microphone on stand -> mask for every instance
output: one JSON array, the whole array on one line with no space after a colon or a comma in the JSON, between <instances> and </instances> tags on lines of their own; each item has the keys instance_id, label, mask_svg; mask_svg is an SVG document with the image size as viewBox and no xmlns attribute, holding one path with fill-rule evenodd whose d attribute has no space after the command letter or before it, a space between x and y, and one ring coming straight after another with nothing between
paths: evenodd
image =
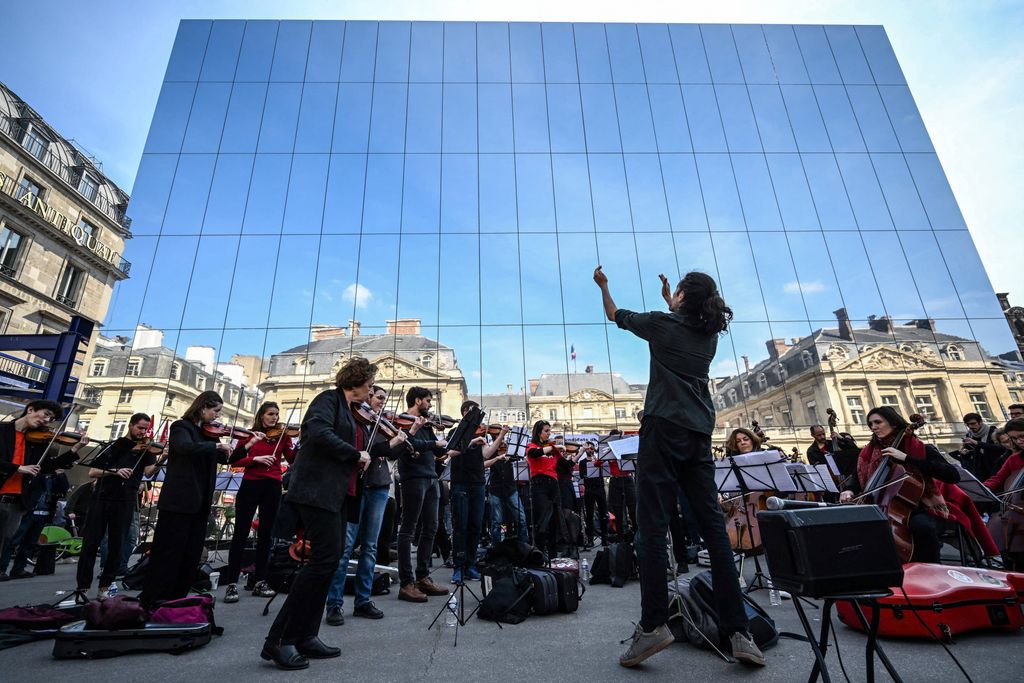
<instances>
[{"instance_id":1,"label":"microphone on stand","mask_svg":"<svg viewBox=\"0 0 1024 683\"><path fill-rule=\"evenodd\" d=\"M821 508L830 507L829 503L820 502L797 500L787 500L772 496L767 499L766 504L766 508L773 511L784 510Z\"/></svg>"}]
</instances>

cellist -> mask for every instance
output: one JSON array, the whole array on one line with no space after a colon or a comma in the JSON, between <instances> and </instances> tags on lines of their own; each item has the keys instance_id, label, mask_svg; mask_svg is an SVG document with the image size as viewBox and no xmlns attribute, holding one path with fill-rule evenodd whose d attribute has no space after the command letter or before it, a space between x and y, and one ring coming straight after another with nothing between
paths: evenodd
<instances>
[{"instance_id":1,"label":"cellist","mask_svg":"<svg viewBox=\"0 0 1024 683\"><path fill-rule=\"evenodd\" d=\"M881 406L872 409L867 415L867 425L874 436L859 454L856 473L840 496L840 503L851 502L854 496L866 490L868 482L879 468L888 459L903 467L911 477L920 480L924 490L906 522L913 540L913 552L908 561L939 563L942 543L940 539L940 520L952 518L949 509L942 495L940 482L954 484L960 481L958 470L946 461L934 446L927 446L912 433L906 420L892 406ZM876 498L882 500L888 499L885 491L878 491ZM888 487L896 490L904 483L896 483Z\"/></svg>"},{"instance_id":2,"label":"cellist","mask_svg":"<svg viewBox=\"0 0 1024 683\"><path fill-rule=\"evenodd\" d=\"M985 486L998 494L1004 494L1006 504L1003 511L993 514L988 527L1001 547L1005 569L1013 571L1024 571L1024 514L1019 509L1024 503L1024 491L1015 490L1020 486L1021 474L1024 469L1024 418L1015 418L1007 422L1003 430L1009 438L1013 452L1006 459L998 472L984 482Z\"/></svg>"}]
</instances>

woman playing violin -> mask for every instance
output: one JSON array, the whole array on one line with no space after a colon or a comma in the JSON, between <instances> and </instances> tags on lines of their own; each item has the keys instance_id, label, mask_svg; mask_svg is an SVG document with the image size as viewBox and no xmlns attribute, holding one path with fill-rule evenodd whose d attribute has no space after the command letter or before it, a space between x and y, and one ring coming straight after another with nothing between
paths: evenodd
<instances>
[{"instance_id":1,"label":"woman playing violin","mask_svg":"<svg viewBox=\"0 0 1024 683\"><path fill-rule=\"evenodd\" d=\"M557 466L563 447L551 441L551 429L548 421L540 420L533 425L531 441L528 445L526 454L530 473L530 486L533 508L534 536L537 547L547 552L549 557L556 557L557 535L561 513L560 495L557 477Z\"/></svg>"},{"instance_id":2,"label":"woman playing violin","mask_svg":"<svg viewBox=\"0 0 1024 683\"><path fill-rule=\"evenodd\" d=\"M889 461L899 465L923 484L923 492L907 523L913 542L913 553L909 561L938 563L942 543L940 539L941 520L950 518L950 512L942 493L942 483L954 484L960 481L958 470L944 459L934 446L926 445L912 433L905 419L890 406L872 408L867 417L867 424L873 435L871 441L862 449L858 458L856 477L852 478L850 487L841 493L840 502L851 502L855 495L866 490L868 482L879 467ZM874 494L876 500L886 499L885 491L881 490ZM903 484L895 482L888 488L899 489Z\"/></svg>"},{"instance_id":3,"label":"woman playing violin","mask_svg":"<svg viewBox=\"0 0 1024 683\"><path fill-rule=\"evenodd\" d=\"M232 447L203 432L203 425L215 421L223 408L223 399L215 391L204 391L198 395L180 419L171 424L168 448L167 468L158 503L159 513L145 586L140 598L144 604L151 606L158 601L182 598L188 594L202 554L215 485L218 463L227 463Z\"/></svg>"},{"instance_id":4,"label":"woman playing violin","mask_svg":"<svg viewBox=\"0 0 1024 683\"><path fill-rule=\"evenodd\" d=\"M232 540L227 569L223 579L227 585L223 602L231 604L240 600L236 585L238 580L243 552L254 516L258 510L259 522L252 593L257 597L272 597L275 593L265 582L272 541L272 533L282 494L282 458L290 464L294 462L296 450L293 440L279 424L280 412L278 403L264 402L257 411L252 428L252 437L239 440L229 460L234 468L246 468L235 501L236 514L234 536ZM275 439L267 438L268 433L278 432Z\"/></svg>"}]
</instances>

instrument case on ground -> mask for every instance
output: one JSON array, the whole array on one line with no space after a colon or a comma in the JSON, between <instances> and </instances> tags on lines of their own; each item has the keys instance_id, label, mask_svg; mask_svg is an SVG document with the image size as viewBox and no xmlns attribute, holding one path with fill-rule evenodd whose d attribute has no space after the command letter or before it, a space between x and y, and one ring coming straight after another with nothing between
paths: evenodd
<instances>
[{"instance_id":1,"label":"instrument case on ground","mask_svg":"<svg viewBox=\"0 0 1024 683\"><path fill-rule=\"evenodd\" d=\"M980 629L1015 630L1024 626L1021 603L1024 598L1024 574L969 567L961 567L924 563L905 564L902 590L894 586L892 596L878 600L881 609L879 635L919 638L940 638L948 642L956 634ZM836 601L838 616L848 627L863 630L852 604L846 601ZM870 622L874 609L862 604L865 616Z\"/></svg>"},{"instance_id":2,"label":"instrument case on ground","mask_svg":"<svg viewBox=\"0 0 1024 683\"><path fill-rule=\"evenodd\" d=\"M84 620L65 625L56 633L52 657L59 659L91 659L108 658L130 653L155 652L180 653L203 646L210 642L212 635L211 625L207 623L191 624L166 624L148 623L142 628L118 630L89 629Z\"/></svg>"}]
</instances>

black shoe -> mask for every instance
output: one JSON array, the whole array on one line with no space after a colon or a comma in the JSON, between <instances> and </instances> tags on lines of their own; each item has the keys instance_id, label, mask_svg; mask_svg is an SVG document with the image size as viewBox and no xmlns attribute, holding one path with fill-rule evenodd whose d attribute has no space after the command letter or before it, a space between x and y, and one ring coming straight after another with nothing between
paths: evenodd
<instances>
[{"instance_id":1,"label":"black shoe","mask_svg":"<svg viewBox=\"0 0 1024 683\"><path fill-rule=\"evenodd\" d=\"M320 659L334 658L341 656L341 649L337 647L329 646L322 642L317 636L313 636L295 646L299 653L307 658Z\"/></svg>"},{"instance_id":2,"label":"black shoe","mask_svg":"<svg viewBox=\"0 0 1024 683\"><path fill-rule=\"evenodd\" d=\"M344 625L345 621L342 606L332 605L327 608L326 619L326 624L333 626L339 626Z\"/></svg>"},{"instance_id":3,"label":"black shoe","mask_svg":"<svg viewBox=\"0 0 1024 683\"><path fill-rule=\"evenodd\" d=\"M5 572L0 571L0 582L4 582L10 580L10 579L9 575Z\"/></svg>"},{"instance_id":4,"label":"black shoe","mask_svg":"<svg viewBox=\"0 0 1024 683\"><path fill-rule=\"evenodd\" d=\"M380 619L384 617L384 613L379 609L375 605L372 601L361 605L357 605L353 610L353 616L374 619Z\"/></svg>"},{"instance_id":5,"label":"black shoe","mask_svg":"<svg viewBox=\"0 0 1024 683\"><path fill-rule=\"evenodd\" d=\"M10 579L19 579L34 578L36 574L23 570L18 570L20 571L10 573Z\"/></svg>"},{"instance_id":6,"label":"black shoe","mask_svg":"<svg viewBox=\"0 0 1024 683\"><path fill-rule=\"evenodd\" d=\"M273 645L270 641L266 641L260 655L262 659L274 662L278 668L285 670L296 670L305 669L309 667L308 659L300 653L294 645Z\"/></svg>"}]
</instances>

